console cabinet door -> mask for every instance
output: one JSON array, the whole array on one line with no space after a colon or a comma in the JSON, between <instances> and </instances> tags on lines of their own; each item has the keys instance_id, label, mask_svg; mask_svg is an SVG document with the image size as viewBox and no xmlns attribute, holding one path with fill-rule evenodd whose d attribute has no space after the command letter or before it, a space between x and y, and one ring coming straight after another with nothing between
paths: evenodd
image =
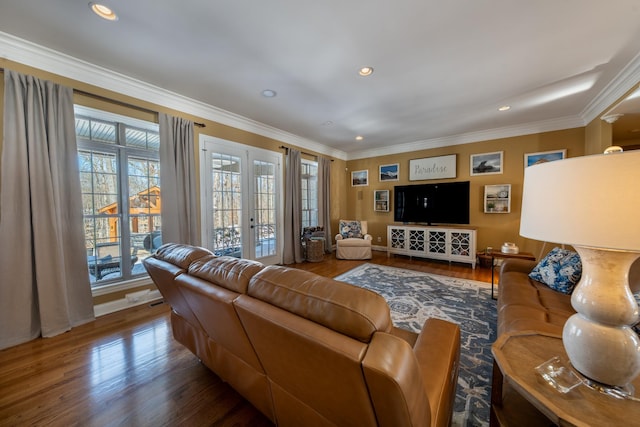
<instances>
[{"instance_id":1,"label":"console cabinet door","mask_svg":"<svg viewBox=\"0 0 640 427\"><path fill-rule=\"evenodd\" d=\"M396 227L388 226L388 234L387 238L388 242L388 248L389 252L396 253L402 253L406 252L407 248L407 227Z\"/></svg>"}]
</instances>

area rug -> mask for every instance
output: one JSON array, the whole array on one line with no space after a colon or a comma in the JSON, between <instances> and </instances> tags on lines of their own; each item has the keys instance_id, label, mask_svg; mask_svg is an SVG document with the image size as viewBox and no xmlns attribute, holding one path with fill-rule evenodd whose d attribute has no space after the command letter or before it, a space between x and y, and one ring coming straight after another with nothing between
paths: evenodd
<instances>
[{"instance_id":1,"label":"area rug","mask_svg":"<svg viewBox=\"0 0 640 427\"><path fill-rule=\"evenodd\" d=\"M491 344L496 340L496 303L491 297L490 284L482 282L443 276L367 263L334 278L346 282L372 290L384 297L390 306L392 319L395 326L413 331L419 332L425 320L430 317L434 317L453 322L459 325L461 330L461 358L452 425L459 427L488 426L491 388L492 365Z\"/></svg>"}]
</instances>

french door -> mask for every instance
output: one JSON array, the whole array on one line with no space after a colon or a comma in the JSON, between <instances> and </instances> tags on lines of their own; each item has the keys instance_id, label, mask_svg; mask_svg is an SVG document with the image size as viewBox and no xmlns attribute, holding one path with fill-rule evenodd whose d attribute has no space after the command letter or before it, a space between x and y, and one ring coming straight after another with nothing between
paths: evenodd
<instances>
[{"instance_id":1,"label":"french door","mask_svg":"<svg viewBox=\"0 0 640 427\"><path fill-rule=\"evenodd\" d=\"M256 260L266 264L276 264L282 262L282 199L281 154L207 136L201 136L200 143L201 148L202 244L216 254Z\"/></svg>"}]
</instances>

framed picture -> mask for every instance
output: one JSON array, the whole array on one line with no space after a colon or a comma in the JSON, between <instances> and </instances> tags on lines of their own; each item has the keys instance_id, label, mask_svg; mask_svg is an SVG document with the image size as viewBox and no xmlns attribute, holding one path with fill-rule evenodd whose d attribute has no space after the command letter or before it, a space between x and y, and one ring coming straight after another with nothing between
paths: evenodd
<instances>
[{"instance_id":1,"label":"framed picture","mask_svg":"<svg viewBox=\"0 0 640 427\"><path fill-rule=\"evenodd\" d=\"M397 162L396 164L380 165L379 168L379 182L390 181L399 181L399 165Z\"/></svg>"},{"instance_id":2,"label":"framed picture","mask_svg":"<svg viewBox=\"0 0 640 427\"><path fill-rule=\"evenodd\" d=\"M409 181L449 178L456 178L456 154L441 156L410 160L409 167Z\"/></svg>"},{"instance_id":3,"label":"framed picture","mask_svg":"<svg viewBox=\"0 0 640 427\"><path fill-rule=\"evenodd\" d=\"M368 170L361 170L359 171L355 171L351 172L351 180L352 186L368 186Z\"/></svg>"},{"instance_id":4,"label":"framed picture","mask_svg":"<svg viewBox=\"0 0 640 427\"><path fill-rule=\"evenodd\" d=\"M561 150L556 150L543 152L529 153L525 154L524 163L525 168L535 164L565 159L566 155L566 148Z\"/></svg>"},{"instance_id":5,"label":"framed picture","mask_svg":"<svg viewBox=\"0 0 640 427\"><path fill-rule=\"evenodd\" d=\"M389 190L374 190L374 211L379 212L389 212Z\"/></svg>"},{"instance_id":6,"label":"framed picture","mask_svg":"<svg viewBox=\"0 0 640 427\"><path fill-rule=\"evenodd\" d=\"M503 174L503 151L498 152L495 152L479 154L472 154L470 157L470 176L496 174Z\"/></svg>"}]
</instances>

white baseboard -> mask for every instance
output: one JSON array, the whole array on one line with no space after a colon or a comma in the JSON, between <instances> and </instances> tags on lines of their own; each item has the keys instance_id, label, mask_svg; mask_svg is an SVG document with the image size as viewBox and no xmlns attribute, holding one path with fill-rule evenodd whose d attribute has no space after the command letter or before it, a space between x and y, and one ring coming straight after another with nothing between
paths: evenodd
<instances>
[{"instance_id":1,"label":"white baseboard","mask_svg":"<svg viewBox=\"0 0 640 427\"><path fill-rule=\"evenodd\" d=\"M161 293L157 290L151 290L147 292L142 291L129 294L124 298L112 301L94 306L94 315L97 317L112 313L129 308L149 303L156 300L162 299Z\"/></svg>"}]
</instances>

